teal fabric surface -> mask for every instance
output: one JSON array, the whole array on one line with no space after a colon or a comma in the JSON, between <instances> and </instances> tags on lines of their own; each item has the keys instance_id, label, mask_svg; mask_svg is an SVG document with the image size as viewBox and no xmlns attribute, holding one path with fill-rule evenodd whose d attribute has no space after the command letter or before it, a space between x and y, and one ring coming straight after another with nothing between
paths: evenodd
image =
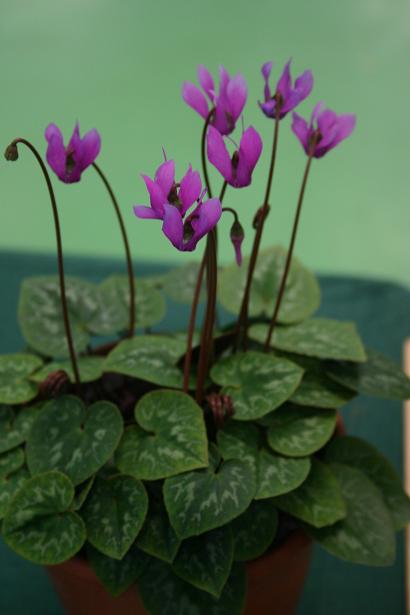
<instances>
[{"instance_id":1,"label":"teal fabric surface","mask_svg":"<svg viewBox=\"0 0 410 615\"><path fill-rule=\"evenodd\" d=\"M395 566L380 569L357 566L338 561L316 547L298 615L404 615L403 540L399 535L397 558ZM385 353L400 362L403 339L410 335L410 292L400 286L386 282L338 277L321 277L322 297L321 315L355 321L366 344ZM44 570L23 560L0 543L0 615L62 615L63 611ZM402 419L400 403L368 398L363 396L351 403L343 412L348 432L365 438L378 447L401 471L402 457ZM24 344L18 328L16 313L19 285L25 276L55 273L55 261L52 257L0 253L0 352L11 352L21 349ZM71 258L67 260L67 273L97 281L114 272L122 271L121 264L113 261ZM167 318L161 324L162 330L184 326L188 316L188 307L170 303ZM147 264L139 268L139 273L148 275L162 271L163 267ZM271 615L277 615L273 605Z\"/></svg>"}]
</instances>

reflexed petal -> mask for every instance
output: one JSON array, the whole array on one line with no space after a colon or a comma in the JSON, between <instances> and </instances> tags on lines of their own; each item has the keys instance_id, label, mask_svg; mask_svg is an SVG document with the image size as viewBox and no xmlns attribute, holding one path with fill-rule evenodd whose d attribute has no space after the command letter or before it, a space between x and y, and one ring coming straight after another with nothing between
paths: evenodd
<instances>
[{"instance_id":1,"label":"reflexed petal","mask_svg":"<svg viewBox=\"0 0 410 615\"><path fill-rule=\"evenodd\" d=\"M292 113L292 130L299 140L303 147L306 153L308 152L308 146L309 140L310 130L307 123L305 119L300 116L296 113Z\"/></svg>"},{"instance_id":2,"label":"reflexed petal","mask_svg":"<svg viewBox=\"0 0 410 615\"><path fill-rule=\"evenodd\" d=\"M209 98L211 102L214 102L215 96L215 90L214 81L212 76L209 72L204 65L198 65L198 79L201 86Z\"/></svg>"},{"instance_id":3,"label":"reflexed petal","mask_svg":"<svg viewBox=\"0 0 410 615\"><path fill-rule=\"evenodd\" d=\"M155 182L159 185L162 190L163 194L167 197L174 183L175 173L175 165L173 160L168 160L161 164L158 168L155 175Z\"/></svg>"},{"instance_id":4,"label":"reflexed petal","mask_svg":"<svg viewBox=\"0 0 410 615\"><path fill-rule=\"evenodd\" d=\"M272 99L268 101L263 103L259 103L259 105L261 109L266 116L270 118L274 118L275 116L276 100Z\"/></svg>"},{"instance_id":5,"label":"reflexed petal","mask_svg":"<svg viewBox=\"0 0 410 615\"><path fill-rule=\"evenodd\" d=\"M49 165L59 178L64 181L66 159L66 155L62 133L58 127L54 124L50 124L46 129L45 133L45 137L48 142L48 145L46 154L46 158Z\"/></svg>"},{"instance_id":6,"label":"reflexed petal","mask_svg":"<svg viewBox=\"0 0 410 615\"><path fill-rule=\"evenodd\" d=\"M161 217L155 210L150 207L145 206L141 205L137 205L133 207L133 210L135 214L138 218L147 219L162 219L162 215Z\"/></svg>"},{"instance_id":7,"label":"reflexed petal","mask_svg":"<svg viewBox=\"0 0 410 615\"><path fill-rule=\"evenodd\" d=\"M226 95L227 88L230 80L230 77L228 71L221 65L219 68L219 75L220 79L219 84L219 95L222 96Z\"/></svg>"},{"instance_id":8,"label":"reflexed petal","mask_svg":"<svg viewBox=\"0 0 410 615\"><path fill-rule=\"evenodd\" d=\"M315 157L319 158L332 149L351 134L356 124L356 119L355 115L349 114L336 116L331 133L332 138L325 141L321 140L316 149L315 153Z\"/></svg>"},{"instance_id":9,"label":"reflexed petal","mask_svg":"<svg viewBox=\"0 0 410 615\"><path fill-rule=\"evenodd\" d=\"M291 80L290 68L291 60L289 60L286 64L279 80L276 87L276 92L279 92L282 96L285 101L291 92L292 81Z\"/></svg>"},{"instance_id":10,"label":"reflexed petal","mask_svg":"<svg viewBox=\"0 0 410 615\"><path fill-rule=\"evenodd\" d=\"M246 82L244 78L241 74L238 74L229 81L227 88L227 94L229 101L229 106L234 122L239 118L245 105L247 98L247 86Z\"/></svg>"},{"instance_id":11,"label":"reflexed petal","mask_svg":"<svg viewBox=\"0 0 410 615\"><path fill-rule=\"evenodd\" d=\"M101 139L99 134L97 130L93 129L87 133L81 140L80 151L81 154L80 159L81 172L94 162L100 151L101 145Z\"/></svg>"},{"instance_id":12,"label":"reflexed petal","mask_svg":"<svg viewBox=\"0 0 410 615\"><path fill-rule=\"evenodd\" d=\"M205 119L207 118L208 114L208 104L204 95L194 84L187 82L186 81L183 85L182 95L185 102Z\"/></svg>"},{"instance_id":13,"label":"reflexed petal","mask_svg":"<svg viewBox=\"0 0 410 615\"><path fill-rule=\"evenodd\" d=\"M67 147L67 150L70 151L70 150L75 151L81 146L81 140L79 128L79 124L80 123L76 122L73 132Z\"/></svg>"},{"instance_id":14,"label":"reflexed petal","mask_svg":"<svg viewBox=\"0 0 410 615\"><path fill-rule=\"evenodd\" d=\"M262 140L258 132L250 125L244 132L241 138L239 152L240 156L244 155L252 168L253 169L256 165L258 161L261 154L263 145Z\"/></svg>"},{"instance_id":15,"label":"reflexed petal","mask_svg":"<svg viewBox=\"0 0 410 615\"><path fill-rule=\"evenodd\" d=\"M265 63L264 63L261 70L262 75L265 81L264 94L265 102L269 100L271 97L271 92L269 84L269 80L271 72L272 66L272 62L270 61Z\"/></svg>"},{"instance_id":16,"label":"reflexed petal","mask_svg":"<svg viewBox=\"0 0 410 615\"><path fill-rule=\"evenodd\" d=\"M300 92L301 98L300 100L304 100L312 92L313 86L314 81L312 71L306 69L296 80L295 85L295 89Z\"/></svg>"},{"instance_id":17,"label":"reflexed petal","mask_svg":"<svg viewBox=\"0 0 410 615\"><path fill-rule=\"evenodd\" d=\"M162 230L167 237L175 247L179 250L183 250L183 223L181 215L176 206L168 204L164 204L164 214Z\"/></svg>"},{"instance_id":18,"label":"reflexed petal","mask_svg":"<svg viewBox=\"0 0 410 615\"><path fill-rule=\"evenodd\" d=\"M190 222L194 230L194 234L192 238L184 244L184 251L190 251L194 250L199 240L211 231L217 225L222 213L222 206L218 198L212 198L205 202L199 204L188 218L186 222Z\"/></svg>"},{"instance_id":19,"label":"reflexed petal","mask_svg":"<svg viewBox=\"0 0 410 615\"><path fill-rule=\"evenodd\" d=\"M182 203L182 207L181 214L184 215L191 205L199 198L201 191L202 185L200 176L197 171L193 172L191 166L190 166L187 172L180 182L180 186L179 197Z\"/></svg>"},{"instance_id":20,"label":"reflexed petal","mask_svg":"<svg viewBox=\"0 0 410 615\"><path fill-rule=\"evenodd\" d=\"M167 201L167 195L165 195L160 186L149 177L150 176L142 175L143 178L150 196L150 202L151 206L158 214L162 216L163 212L163 206Z\"/></svg>"},{"instance_id":21,"label":"reflexed petal","mask_svg":"<svg viewBox=\"0 0 410 615\"><path fill-rule=\"evenodd\" d=\"M208 130L207 141L207 153L209 161L213 164L225 179L230 182L232 175L232 168L231 159L221 134L214 128L211 125Z\"/></svg>"},{"instance_id":22,"label":"reflexed petal","mask_svg":"<svg viewBox=\"0 0 410 615\"><path fill-rule=\"evenodd\" d=\"M310 120L310 126L312 127L314 123L317 119L319 115L322 111L324 105L323 101L319 101L315 106L312 112Z\"/></svg>"}]
</instances>

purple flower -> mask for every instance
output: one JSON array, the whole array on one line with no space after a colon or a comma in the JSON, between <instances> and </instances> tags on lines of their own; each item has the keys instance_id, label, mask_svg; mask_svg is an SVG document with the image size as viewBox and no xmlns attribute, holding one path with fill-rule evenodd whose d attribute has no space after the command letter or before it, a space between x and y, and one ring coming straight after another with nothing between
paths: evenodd
<instances>
[{"instance_id":1,"label":"purple flower","mask_svg":"<svg viewBox=\"0 0 410 615\"><path fill-rule=\"evenodd\" d=\"M223 135L228 135L233 131L245 105L247 97L247 86L244 78L241 74L231 77L222 65L219 70L220 79L218 95L216 92L213 79L208 70L202 64L198 68L198 79L203 92L196 86L188 81L183 84L182 95L185 102L205 119L207 118L210 110L207 97L211 105L215 110L210 123Z\"/></svg>"},{"instance_id":2,"label":"purple flower","mask_svg":"<svg viewBox=\"0 0 410 615\"><path fill-rule=\"evenodd\" d=\"M313 110L309 125L304 118L295 113L293 115L292 129L302 145L307 155L311 155L316 158L320 158L346 138L351 134L355 126L356 118L354 114L337 115L335 112L327 109L322 109L322 103L318 103Z\"/></svg>"},{"instance_id":3,"label":"purple flower","mask_svg":"<svg viewBox=\"0 0 410 615\"><path fill-rule=\"evenodd\" d=\"M282 74L277 84L274 94L271 93L269 82L270 75L272 67L272 62L268 62L263 65L261 71L265 81L264 94L265 101L259 104L264 114L270 118L275 118L277 109L278 109L280 118L284 117L309 95L313 86L313 76L310 70L307 70L298 77L293 86L290 71L291 60L285 66Z\"/></svg>"},{"instance_id":4,"label":"purple flower","mask_svg":"<svg viewBox=\"0 0 410 615\"><path fill-rule=\"evenodd\" d=\"M52 123L46 128L45 137L48 143L46 155L47 161L49 165L63 183L74 183L80 181L82 172L94 162L99 153L101 145L101 141L99 133L94 129L85 134L81 139L77 122L70 140L66 148L64 142L60 129Z\"/></svg>"},{"instance_id":5,"label":"purple flower","mask_svg":"<svg viewBox=\"0 0 410 615\"><path fill-rule=\"evenodd\" d=\"M231 158L222 136L216 129L210 126L207 137L207 153L209 161L214 165L229 184L235 188L239 188L247 186L251 183L252 174L261 154L262 148L262 141L258 132L252 127L247 128L242 135L239 147L235 152Z\"/></svg>"},{"instance_id":6,"label":"purple flower","mask_svg":"<svg viewBox=\"0 0 410 615\"><path fill-rule=\"evenodd\" d=\"M170 160L160 165L156 172L154 180L147 176L143 177L150 196L150 207L139 205L134 206L134 213L139 218L163 220L162 231L176 248L181 251L193 251L199 240L212 230L218 222L222 212L220 201L216 198L202 201L206 191L201 192L202 186L198 171L193 171L190 165L180 183L175 183L175 168L174 161ZM193 203L197 203L196 207L186 216Z\"/></svg>"}]
</instances>

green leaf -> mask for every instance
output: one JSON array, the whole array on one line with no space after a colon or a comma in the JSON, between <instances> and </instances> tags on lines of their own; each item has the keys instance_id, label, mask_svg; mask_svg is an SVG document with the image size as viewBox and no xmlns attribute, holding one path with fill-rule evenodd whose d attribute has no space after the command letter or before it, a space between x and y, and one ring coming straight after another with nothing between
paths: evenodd
<instances>
[{"instance_id":1,"label":"green leaf","mask_svg":"<svg viewBox=\"0 0 410 615\"><path fill-rule=\"evenodd\" d=\"M311 459L311 469L307 478L300 487L289 493L275 498L274 501L275 506L297 518L308 523L317 528L333 524L346 516L346 506L342 492L338 481L328 466L314 458Z\"/></svg>"},{"instance_id":2,"label":"green leaf","mask_svg":"<svg viewBox=\"0 0 410 615\"><path fill-rule=\"evenodd\" d=\"M122 559L133 543L142 527L148 508L148 497L142 482L130 476L122 475L115 475L107 479L97 478L85 503L81 510L81 515L85 523L87 531L87 537L90 543L104 554L115 559Z\"/></svg>"},{"instance_id":3,"label":"green leaf","mask_svg":"<svg viewBox=\"0 0 410 615\"><path fill-rule=\"evenodd\" d=\"M212 464L208 469L186 473L181 475L166 479L163 490L165 504L171 524L179 537L182 539L197 535L224 525L245 511L249 505L255 493L255 481L252 471L246 463L236 460L229 460L221 463L219 467Z\"/></svg>"},{"instance_id":4,"label":"green leaf","mask_svg":"<svg viewBox=\"0 0 410 615\"><path fill-rule=\"evenodd\" d=\"M221 360L211 369L211 377L216 383L223 386L223 394L228 395L232 398L234 409L234 420L252 420L263 416L283 404L294 392L300 383L304 371L292 362L268 354L250 351L245 353L239 353Z\"/></svg>"},{"instance_id":5,"label":"green leaf","mask_svg":"<svg viewBox=\"0 0 410 615\"><path fill-rule=\"evenodd\" d=\"M327 409L318 409L286 404L263 420L269 427L267 437L269 446L276 452L291 457L302 457L307 456L321 449L331 437L335 430L337 418L337 410Z\"/></svg>"},{"instance_id":6,"label":"green leaf","mask_svg":"<svg viewBox=\"0 0 410 615\"><path fill-rule=\"evenodd\" d=\"M271 317L283 272L287 253L283 248L277 246L269 249L262 250L259 254L253 280L249 309L250 316L263 316ZM293 257L279 316L279 322L288 324L302 321L316 311L320 303L320 289L316 278ZM246 282L249 258L245 258L241 267L235 264L223 269L220 275L219 292L218 298L223 306L229 311L235 314L239 313L241 303Z\"/></svg>"},{"instance_id":7,"label":"green leaf","mask_svg":"<svg viewBox=\"0 0 410 615\"><path fill-rule=\"evenodd\" d=\"M157 480L198 468L206 467L208 462L207 449L207 435L202 410L191 397L184 393L175 391L158 390L147 394L142 397L135 408L135 417L137 425L127 428L115 456L116 466L123 472L144 480Z\"/></svg>"},{"instance_id":8,"label":"green leaf","mask_svg":"<svg viewBox=\"0 0 410 615\"><path fill-rule=\"evenodd\" d=\"M168 517L163 504L154 507L150 502L151 507L146 518L144 525L138 537L137 542L138 547L147 554L162 560L168 563L172 563L178 551L181 542L170 524Z\"/></svg>"},{"instance_id":9,"label":"green leaf","mask_svg":"<svg viewBox=\"0 0 410 615\"><path fill-rule=\"evenodd\" d=\"M161 292L154 287L149 281L139 278L135 283L135 305L136 327L149 327L162 320L165 314L166 307L164 298ZM129 287L128 276L115 274L109 277L100 284L99 289L104 304L116 305L116 317L117 321L115 327L116 332L124 330L128 328L129 320ZM109 319L107 323L102 322L100 316L99 321L95 320L92 324L92 328L96 333L103 334L112 333L112 319Z\"/></svg>"},{"instance_id":10,"label":"green leaf","mask_svg":"<svg viewBox=\"0 0 410 615\"><path fill-rule=\"evenodd\" d=\"M349 436L335 438L325 450L325 461L334 462L354 467L364 473L379 489L392 516L396 529L404 528L410 521L410 500L403 488L401 479L389 461L373 446L360 438Z\"/></svg>"},{"instance_id":11,"label":"green leaf","mask_svg":"<svg viewBox=\"0 0 410 615\"><path fill-rule=\"evenodd\" d=\"M21 488L30 477L28 470L24 467L21 468L7 476L0 476L0 520L4 517L8 506L10 502L19 489Z\"/></svg>"},{"instance_id":12,"label":"green leaf","mask_svg":"<svg viewBox=\"0 0 410 615\"><path fill-rule=\"evenodd\" d=\"M29 381L29 376L43 364L42 359L33 355L17 353L0 356L0 404L18 404L28 402L37 396L38 392L37 386Z\"/></svg>"},{"instance_id":13,"label":"green leaf","mask_svg":"<svg viewBox=\"0 0 410 615\"><path fill-rule=\"evenodd\" d=\"M234 564L231 574L219 599L216 599L208 593L195 588L178 577L172 570L170 566L158 560L153 560L143 573L138 584L140 594L146 610L152 615L241 615L245 603L246 578L244 565L238 563Z\"/></svg>"},{"instance_id":14,"label":"green leaf","mask_svg":"<svg viewBox=\"0 0 410 615\"><path fill-rule=\"evenodd\" d=\"M25 460L24 453L22 448L15 448L4 453L0 455L0 477L5 477L11 474L17 470L23 465Z\"/></svg>"},{"instance_id":15,"label":"green leaf","mask_svg":"<svg viewBox=\"0 0 410 615\"><path fill-rule=\"evenodd\" d=\"M74 488L69 478L58 472L52 471L32 478L26 481L13 498L8 507L3 523L3 537L6 543L20 555L33 562L44 565L58 564L70 558L80 550L86 539L85 527L81 519L76 513L68 511L74 496Z\"/></svg>"},{"instance_id":16,"label":"green leaf","mask_svg":"<svg viewBox=\"0 0 410 615\"><path fill-rule=\"evenodd\" d=\"M77 357L77 363L79 370L81 383L91 382L99 379L102 375L105 359L101 357ZM41 382L46 379L49 374L53 372L62 370L66 372L71 382L74 382L74 376L72 368L71 361L67 360L63 360L59 361L53 361L45 365L33 374L30 379L35 382Z\"/></svg>"},{"instance_id":17,"label":"green leaf","mask_svg":"<svg viewBox=\"0 0 410 615\"><path fill-rule=\"evenodd\" d=\"M344 360L359 362L366 362L366 354L360 338L353 323L320 318L312 318L294 326L280 327L275 328L271 344L275 348L289 352L325 359ZM261 343L265 342L268 330L268 325L262 324L255 324L250 329L249 334L251 338Z\"/></svg>"},{"instance_id":18,"label":"green leaf","mask_svg":"<svg viewBox=\"0 0 410 615\"><path fill-rule=\"evenodd\" d=\"M88 479L76 487L74 500L73 503L72 510L76 511L81 509L85 502L89 494L94 483L96 477L96 473Z\"/></svg>"},{"instance_id":19,"label":"green leaf","mask_svg":"<svg viewBox=\"0 0 410 615\"><path fill-rule=\"evenodd\" d=\"M10 450L26 441L33 424L41 409L42 405L37 405L16 410L9 407L0 405L0 453Z\"/></svg>"},{"instance_id":20,"label":"green leaf","mask_svg":"<svg viewBox=\"0 0 410 615\"><path fill-rule=\"evenodd\" d=\"M346 518L333 525L320 529L310 528L310 532L315 540L324 548L335 556L353 563L371 566L388 566L394 563L395 555L395 540L394 529L391 517L383 501L381 493L365 474L354 468L338 464L331 464L331 470L341 486L343 497L347 505L347 513Z\"/></svg>"},{"instance_id":21,"label":"green leaf","mask_svg":"<svg viewBox=\"0 0 410 615\"><path fill-rule=\"evenodd\" d=\"M403 372L399 366L389 359L381 354L373 350L366 349L368 361L360 365L347 363L337 363L329 364L327 370L328 375L334 380L360 393L387 399L410 399L410 380Z\"/></svg>"},{"instance_id":22,"label":"green leaf","mask_svg":"<svg viewBox=\"0 0 410 615\"><path fill-rule=\"evenodd\" d=\"M258 430L254 425L230 421L223 429L218 431L217 438L219 450L225 460L232 459L240 460L248 465L256 481L256 492L255 499L260 500L283 494L296 488L305 480L310 470L310 462L308 458L293 459L274 455L260 447L261 441L261 436Z\"/></svg>"},{"instance_id":23,"label":"green leaf","mask_svg":"<svg viewBox=\"0 0 410 615\"><path fill-rule=\"evenodd\" d=\"M259 452L258 465L257 487L255 499L260 500L285 494L294 490L303 484L309 474L311 467L310 459L306 457L300 458L289 458L271 454L266 449Z\"/></svg>"},{"instance_id":24,"label":"green leaf","mask_svg":"<svg viewBox=\"0 0 410 615\"><path fill-rule=\"evenodd\" d=\"M174 301L178 303L190 304L192 303L199 270L199 264L191 262L176 268L166 273L162 280L164 292ZM205 296L204 289L205 283L205 275L200 296L200 301L204 300Z\"/></svg>"},{"instance_id":25,"label":"green leaf","mask_svg":"<svg viewBox=\"0 0 410 615\"><path fill-rule=\"evenodd\" d=\"M230 528L219 528L184 541L172 566L173 571L186 582L201 590L208 592L216 598L219 598L231 571L233 560L233 538Z\"/></svg>"},{"instance_id":26,"label":"green leaf","mask_svg":"<svg viewBox=\"0 0 410 615\"><path fill-rule=\"evenodd\" d=\"M116 372L166 387L175 388L182 388L183 373L176 365L180 357L185 353L186 343L180 339L175 339L171 337L152 335L141 335L121 342L108 356L105 363L104 372Z\"/></svg>"},{"instance_id":27,"label":"green leaf","mask_svg":"<svg viewBox=\"0 0 410 615\"><path fill-rule=\"evenodd\" d=\"M290 401L298 405L315 407L320 408L329 408L338 409L355 397L355 393L334 381L323 373L319 373L312 371L307 371L304 375L300 385L290 399Z\"/></svg>"},{"instance_id":28,"label":"green leaf","mask_svg":"<svg viewBox=\"0 0 410 615\"><path fill-rule=\"evenodd\" d=\"M68 357L69 353L66 338L61 305L59 281L57 276L30 277L22 282L18 311L20 328L29 346L45 356L58 357ZM65 277L66 291L73 342L76 352L80 353L86 349L90 336L87 330L87 322L93 319L101 307L96 286L80 279L69 277Z\"/></svg>"},{"instance_id":29,"label":"green leaf","mask_svg":"<svg viewBox=\"0 0 410 615\"><path fill-rule=\"evenodd\" d=\"M63 396L46 404L35 422L28 438L27 447L27 461L29 469L32 474L37 474L51 470L58 470L68 475L74 485L78 485L92 475L111 458L120 440L123 429L123 422L121 414L115 405L106 401L96 402L87 409L81 400L73 396Z\"/></svg>"},{"instance_id":30,"label":"green leaf","mask_svg":"<svg viewBox=\"0 0 410 615\"><path fill-rule=\"evenodd\" d=\"M246 561L254 559L264 554L271 545L276 534L278 523L278 513L271 501L253 501L247 511L232 521L231 526L234 539L234 559L237 561Z\"/></svg>"},{"instance_id":31,"label":"green leaf","mask_svg":"<svg viewBox=\"0 0 410 615\"><path fill-rule=\"evenodd\" d=\"M122 560L116 560L103 554L92 546L88 542L86 546L88 562L98 578L105 588L112 596L117 597L135 583L142 573L148 563L148 557L134 545L129 550Z\"/></svg>"}]
</instances>

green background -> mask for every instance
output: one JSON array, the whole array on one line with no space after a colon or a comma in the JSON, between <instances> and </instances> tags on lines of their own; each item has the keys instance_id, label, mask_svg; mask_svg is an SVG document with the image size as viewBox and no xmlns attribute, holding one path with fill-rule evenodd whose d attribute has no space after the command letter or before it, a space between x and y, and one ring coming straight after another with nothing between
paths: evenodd
<instances>
[{"instance_id":1,"label":"green background","mask_svg":"<svg viewBox=\"0 0 410 615\"><path fill-rule=\"evenodd\" d=\"M338 112L357 112L358 124L354 136L314 165L296 251L307 265L317 270L371 275L409 282L410 230L409 166L410 132L408 109L410 97L409 58L410 6L407 0L253 0L69 0L0 0L0 63L1 67L0 130L1 148L17 135L29 138L44 152L43 128L53 120L69 135L77 118L84 131L96 126L102 135L103 147L99 161L116 188L128 226L135 260L182 261L190 257L178 254L161 234L159 223L134 219L131 205L147 201L140 172L152 174L161 159L161 146L176 160L178 173L184 172L189 162L198 167L201 119L181 101L180 91L183 80L196 80L196 64L203 62L214 72L222 62L232 74L241 71L248 81L250 94L244 117L260 131L266 145L251 188L227 192L226 205L237 207L243 222L248 225L263 196L273 125L258 110L256 100L262 96L261 63L271 58L275 61L275 80L285 61L292 55L296 74L309 67L315 72L315 89L299 110L306 115L318 99ZM33 251L53 251L54 241L45 186L30 154L26 151L17 164L0 161L0 248ZM93 170L89 170L78 185L56 184L67 253L113 256L122 255L122 248L109 202ZM291 132L289 118L281 124L280 151L271 202L272 210L264 242L287 242L305 156ZM231 218L221 223L221 257L226 261L233 257L228 235ZM216 189L221 180L215 172L213 178Z\"/></svg>"}]
</instances>

